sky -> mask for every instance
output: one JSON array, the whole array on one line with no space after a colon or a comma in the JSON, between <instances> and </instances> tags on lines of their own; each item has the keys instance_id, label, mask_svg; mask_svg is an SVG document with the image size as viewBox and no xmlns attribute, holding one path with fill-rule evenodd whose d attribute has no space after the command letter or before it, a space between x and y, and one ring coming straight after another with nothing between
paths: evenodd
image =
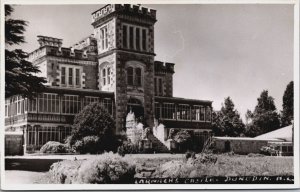
<instances>
[{"instance_id":1,"label":"sky","mask_svg":"<svg viewBox=\"0 0 300 192\"><path fill-rule=\"evenodd\" d=\"M278 111L282 110L282 96L287 85L293 78L293 5L188 5L152 5L141 5L157 10L157 21L155 25L155 46L156 60L175 63L175 73L173 77L173 96L178 97L209 100L213 101L213 110L220 110L225 97L230 96L244 121L247 109L253 110L257 103L257 99L263 90L268 90L270 95L275 99L275 103ZM25 51L30 52L38 48L37 36L42 35L63 38L63 46L68 47L85 37L93 33L93 29L91 25L91 13L102 7L102 5L16 5L12 17L25 20L29 22L24 35L27 42L20 47Z\"/></svg>"}]
</instances>

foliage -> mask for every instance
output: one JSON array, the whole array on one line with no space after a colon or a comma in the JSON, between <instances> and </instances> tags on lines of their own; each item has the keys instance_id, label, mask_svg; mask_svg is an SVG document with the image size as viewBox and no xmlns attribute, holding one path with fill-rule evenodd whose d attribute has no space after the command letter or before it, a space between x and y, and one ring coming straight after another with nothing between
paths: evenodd
<instances>
[{"instance_id":1,"label":"foliage","mask_svg":"<svg viewBox=\"0 0 300 192\"><path fill-rule=\"evenodd\" d=\"M129 141L124 141L122 145L118 147L117 153L122 156L125 156L125 154L136 154L140 152L139 147L136 145Z\"/></svg>"},{"instance_id":2,"label":"foliage","mask_svg":"<svg viewBox=\"0 0 300 192\"><path fill-rule=\"evenodd\" d=\"M191 158L194 159L196 158L196 156L195 152L187 151L185 154L186 161L187 160Z\"/></svg>"},{"instance_id":3,"label":"foliage","mask_svg":"<svg viewBox=\"0 0 300 192\"><path fill-rule=\"evenodd\" d=\"M54 141L50 141L48 142L41 147L40 152L43 153L65 153L70 152L70 150L67 145L63 144L59 142Z\"/></svg>"},{"instance_id":4,"label":"foliage","mask_svg":"<svg viewBox=\"0 0 300 192\"><path fill-rule=\"evenodd\" d=\"M293 158L279 158L264 156L257 156L253 157L243 156L211 155L205 154L201 157L197 157L195 160L191 159L189 161L179 160L172 160L165 163L158 167L155 173L149 177L168 178L195 178L207 176L261 176L265 175L268 176L289 175L293 175Z\"/></svg>"},{"instance_id":5,"label":"foliage","mask_svg":"<svg viewBox=\"0 0 300 192\"><path fill-rule=\"evenodd\" d=\"M175 139L173 140L179 144L184 144L190 142L191 142L192 137L191 136L188 131L184 130L181 130L179 131L175 134L173 139Z\"/></svg>"},{"instance_id":6,"label":"foliage","mask_svg":"<svg viewBox=\"0 0 300 192\"><path fill-rule=\"evenodd\" d=\"M86 184L115 183L132 183L134 178L135 170L135 166L131 161L116 154L110 153L105 153L101 155L87 160L79 161L72 161L68 160L56 163L53 164L50 169L50 173L53 183L69 184L74 183Z\"/></svg>"},{"instance_id":7,"label":"foliage","mask_svg":"<svg viewBox=\"0 0 300 192\"><path fill-rule=\"evenodd\" d=\"M220 111L218 112L213 112L212 127L215 136L234 136L232 137L240 136L244 131L245 130L245 126L237 110L235 109L234 108L234 104L230 97L225 98L225 99Z\"/></svg>"},{"instance_id":8,"label":"foliage","mask_svg":"<svg viewBox=\"0 0 300 192\"><path fill-rule=\"evenodd\" d=\"M260 152L261 154L265 155L274 156L272 155L277 155L278 153L278 151L272 146L263 146L262 148L261 146Z\"/></svg>"},{"instance_id":9,"label":"foliage","mask_svg":"<svg viewBox=\"0 0 300 192\"><path fill-rule=\"evenodd\" d=\"M61 184L72 184L77 183L78 170L82 163L82 159L81 161L75 160L66 160L62 161L52 164L49 171L49 181L46 183Z\"/></svg>"},{"instance_id":10,"label":"foliage","mask_svg":"<svg viewBox=\"0 0 300 192\"><path fill-rule=\"evenodd\" d=\"M283 109L281 113L281 127L287 126L291 124L294 116L294 89L293 87L294 85L292 80L287 86L283 96L283 103L282 105Z\"/></svg>"},{"instance_id":11,"label":"foliage","mask_svg":"<svg viewBox=\"0 0 300 192\"><path fill-rule=\"evenodd\" d=\"M44 88L43 83L47 83L44 77L38 77L34 74L40 73L38 66L34 66L31 62L27 61L27 53L20 49L10 50L5 48L5 98L15 95L19 94L29 98L34 97L36 93L41 92ZM5 5L5 42L7 46L18 45L25 42L25 39L23 35L27 21L11 19L10 16L13 11L13 7L9 5Z\"/></svg>"},{"instance_id":12,"label":"foliage","mask_svg":"<svg viewBox=\"0 0 300 192\"><path fill-rule=\"evenodd\" d=\"M85 137L81 139L83 140L77 140L73 146L74 150L80 153L88 153L95 154L101 149L101 145L100 138L97 136L87 136Z\"/></svg>"},{"instance_id":13,"label":"foliage","mask_svg":"<svg viewBox=\"0 0 300 192\"><path fill-rule=\"evenodd\" d=\"M90 152L95 153L101 153L105 151L116 151L118 146L122 144L121 138L115 135L114 132L115 126L115 122L109 113L104 109L100 103L92 103L86 106L82 111L75 116L71 137L68 139L69 145L78 149L82 153L86 153ZM91 150L88 149L90 146Z\"/></svg>"},{"instance_id":14,"label":"foliage","mask_svg":"<svg viewBox=\"0 0 300 192\"><path fill-rule=\"evenodd\" d=\"M248 136L253 137L278 129L280 126L279 114L277 113L276 108L273 97L269 96L267 90L264 90L261 94L259 98L257 100L258 102L253 113L250 114L251 121L248 125L247 123L246 134Z\"/></svg>"}]
</instances>

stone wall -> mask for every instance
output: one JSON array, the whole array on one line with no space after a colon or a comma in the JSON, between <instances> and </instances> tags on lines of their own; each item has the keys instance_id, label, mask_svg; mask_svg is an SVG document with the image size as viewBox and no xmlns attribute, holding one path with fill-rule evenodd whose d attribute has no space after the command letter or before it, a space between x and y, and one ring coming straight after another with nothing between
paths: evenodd
<instances>
[{"instance_id":1,"label":"stone wall","mask_svg":"<svg viewBox=\"0 0 300 192\"><path fill-rule=\"evenodd\" d=\"M240 154L259 153L262 146L267 146L268 142L269 141L261 140L243 140L242 138L238 140L224 139L219 139L213 138L213 140L215 143L215 147L217 151L222 152L228 152L226 148L226 144L230 146L230 150L234 152L235 153ZM228 144L225 143L227 142Z\"/></svg>"}]
</instances>

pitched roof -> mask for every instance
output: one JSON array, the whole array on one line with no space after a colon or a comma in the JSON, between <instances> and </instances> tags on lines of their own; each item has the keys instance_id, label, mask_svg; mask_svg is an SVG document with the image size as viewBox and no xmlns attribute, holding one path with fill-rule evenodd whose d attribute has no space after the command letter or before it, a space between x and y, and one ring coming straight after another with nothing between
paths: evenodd
<instances>
[{"instance_id":1,"label":"pitched roof","mask_svg":"<svg viewBox=\"0 0 300 192\"><path fill-rule=\"evenodd\" d=\"M285 141L292 141L292 129L293 125L289 125L289 126L284 127L267 133L260 135L254 138L257 139L267 139L265 140L272 139L279 139Z\"/></svg>"}]
</instances>

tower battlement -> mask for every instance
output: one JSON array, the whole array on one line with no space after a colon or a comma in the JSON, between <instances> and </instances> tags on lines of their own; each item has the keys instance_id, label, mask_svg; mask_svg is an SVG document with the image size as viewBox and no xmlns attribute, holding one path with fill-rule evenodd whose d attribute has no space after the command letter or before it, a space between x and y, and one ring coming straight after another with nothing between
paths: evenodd
<instances>
[{"instance_id":1,"label":"tower battlement","mask_svg":"<svg viewBox=\"0 0 300 192\"><path fill-rule=\"evenodd\" d=\"M140 5L128 4L109 4L92 13L92 23L112 13L117 12L121 13L123 11L128 13L137 14L140 16L148 17L149 18L156 20L156 10L149 8L144 7Z\"/></svg>"},{"instance_id":2,"label":"tower battlement","mask_svg":"<svg viewBox=\"0 0 300 192\"><path fill-rule=\"evenodd\" d=\"M165 62L159 61L155 61L154 63L155 73L175 73L174 69L174 65L176 64L172 63Z\"/></svg>"}]
</instances>

